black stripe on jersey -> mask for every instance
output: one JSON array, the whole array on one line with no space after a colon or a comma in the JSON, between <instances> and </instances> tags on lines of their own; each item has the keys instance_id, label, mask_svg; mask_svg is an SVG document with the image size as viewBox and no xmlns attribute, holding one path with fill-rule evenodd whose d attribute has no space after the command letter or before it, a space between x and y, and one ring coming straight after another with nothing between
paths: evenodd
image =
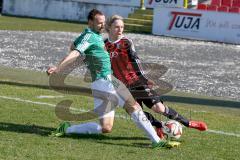
<instances>
[{"instance_id":1,"label":"black stripe on jersey","mask_svg":"<svg viewBox=\"0 0 240 160\"><path fill-rule=\"evenodd\" d=\"M132 41L131 40L126 38L129 42L130 44L130 51L129 53L131 58L130 58L134 68L136 72L139 77L139 79L142 79L143 78L147 81L148 78L146 76L142 67L141 62L138 56L137 57L137 52L136 52Z\"/></svg>"}]
</instances>

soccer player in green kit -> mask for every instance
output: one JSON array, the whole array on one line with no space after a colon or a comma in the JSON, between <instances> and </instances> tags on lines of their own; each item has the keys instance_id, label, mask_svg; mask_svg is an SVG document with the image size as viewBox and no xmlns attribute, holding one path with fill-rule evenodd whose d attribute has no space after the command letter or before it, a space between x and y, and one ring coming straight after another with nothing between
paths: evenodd
<instances>
[{"instance_id":1,"label":"soccer player in green kit","mask_svg":"<svg viewBox=\"0 0 240 160\"><path fill-rule=\"evenodd\" d=\"M49 68L46 72L50 75L57 73L59 73L70 65L78 59L81 62L86 64L91 73L92 82L91 87L93 93L94 101L94 110L99 117L100 121L100 124L93 122L89 122L76 125L71 125L70 123L66 122L61 123L59 127L57 128L55 136L59 136L73 134L96 134L107 133L111 131L114 115L114 106L110 110L106 110L106 105L122 106L131 117L136 125L144 132L151 141L153 148L162 147L167 147L172 148L181 144L178 142L173 142L164 140L159 138L156 132L139 105L134 99L128 90L123 83L111 75L112 74L109 53L105 50L103 38L102 38L101 34L104 30L105 22L105 17L102 12L94 9L89 12L88 19L88 28L83 31L80 35L74 42L71 47L70 53L61 61L59 65ZM95 92L99 92L100 90L101 98L94 97ZM107 101L110 103L103 103Z\"/></svg>"}]
</instances>

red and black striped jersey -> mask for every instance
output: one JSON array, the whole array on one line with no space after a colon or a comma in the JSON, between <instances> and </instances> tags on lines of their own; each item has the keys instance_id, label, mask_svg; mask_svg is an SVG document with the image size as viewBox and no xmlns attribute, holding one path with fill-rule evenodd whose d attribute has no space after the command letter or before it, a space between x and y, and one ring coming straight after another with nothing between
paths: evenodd
<instances>
[{"instance_id":1,"label":"red and black striped jersey","mask_svg":"<svg viewBox=\"0 0 240 160\"><path fill-rule=\"evenodd\" d=\"M145 83L148 79L144 76L144 72L141 66L140 61L137 55L132 41L126 37L122 37L122 38L114 42L112 42L108 39L104 40L105 46L110 55L111 63L112 68L114 76L124 83L127 86L131 86L135 84L141 80L142 82L142 79Z\"/></svg>"}]
</instances>

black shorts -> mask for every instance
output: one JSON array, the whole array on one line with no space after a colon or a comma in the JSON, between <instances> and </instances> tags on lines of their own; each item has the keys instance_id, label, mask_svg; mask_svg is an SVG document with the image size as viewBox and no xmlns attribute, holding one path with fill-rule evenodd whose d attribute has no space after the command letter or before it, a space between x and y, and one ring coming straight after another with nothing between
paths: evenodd
<instances>
[{"instance_id":1,"label":"black shorts","mask_svg":"<svg viewBox=\"0 0 240 160\"><path fill-rule=\"evenodd\" d=\"M136 101L141 105L142 108L144 103L148 108L150 108L151 109L153 105L154 105L159 102L163 103L164 102L160 99L160 95L156 92L153 90L149 88L145 85L146 86L133 87L129 88L129 90L133 96Z\"/></svg>"}]
</instances>

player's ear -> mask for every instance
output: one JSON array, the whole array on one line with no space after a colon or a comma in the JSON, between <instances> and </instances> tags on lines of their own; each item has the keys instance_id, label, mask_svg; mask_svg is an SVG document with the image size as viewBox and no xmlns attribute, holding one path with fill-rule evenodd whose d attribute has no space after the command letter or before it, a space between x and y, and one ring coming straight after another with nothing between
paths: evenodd
<instances>
[{"instance_id":1,"label":"player's ear","mask_svg":"<svg viewBox=\"0 0 240 160\"><path fill-rule=\"evenodd\" d=\"M93 25L93 20L89 20L88 23L88 25L92 27Z\"/></svg>"}]
</instances>

